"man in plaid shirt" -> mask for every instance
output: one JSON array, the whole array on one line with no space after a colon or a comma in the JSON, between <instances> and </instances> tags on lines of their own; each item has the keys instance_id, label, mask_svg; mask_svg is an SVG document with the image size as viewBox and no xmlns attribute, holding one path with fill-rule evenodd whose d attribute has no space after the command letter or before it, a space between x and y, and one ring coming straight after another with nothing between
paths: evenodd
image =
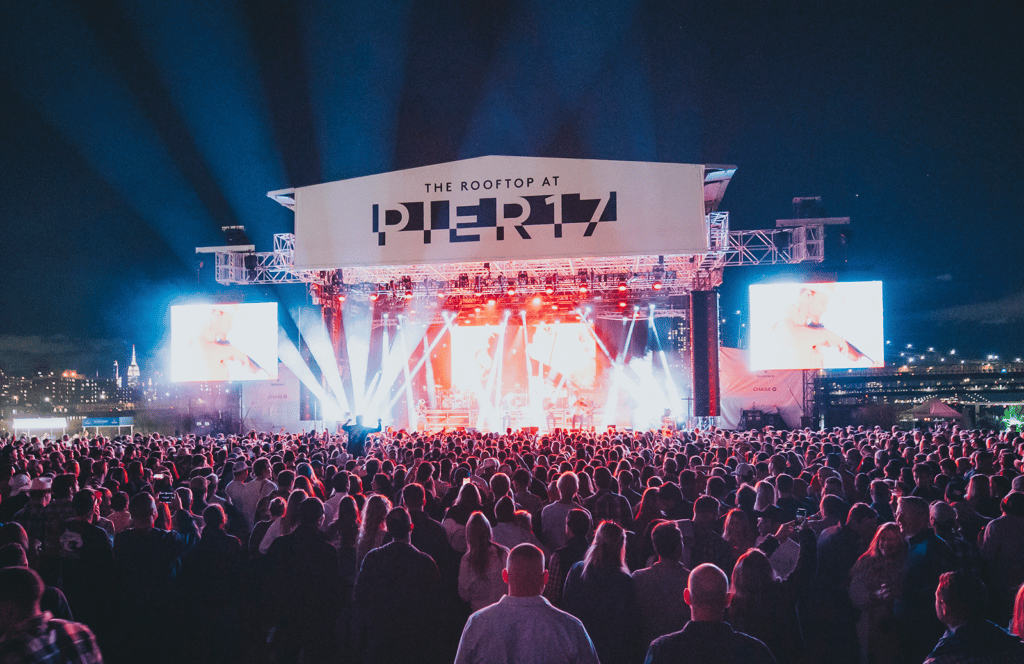
<instances>
[{"instance_id":1,"label":"man in plaid shirt","mask_svg":"<svg viewBox=\"0 0 1024 664\"><path fill-rule=\"evenodd\" d=\"M99 664L103 660L95 638L91 631L83 624L56 619L48 612L41 612L39 604L43 589L41 578L30 568L9 567L0 570L0 664Z\"/></svg>"}]
</instances>

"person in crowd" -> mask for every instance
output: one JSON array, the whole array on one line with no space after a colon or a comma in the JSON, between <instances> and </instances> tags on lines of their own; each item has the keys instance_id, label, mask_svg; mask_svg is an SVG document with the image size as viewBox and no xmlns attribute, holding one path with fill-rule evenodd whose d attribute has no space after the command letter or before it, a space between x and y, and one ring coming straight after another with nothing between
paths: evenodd
<instances>
[{"instance_id":1,"label":"person in crowd","mask_svg":"<svg viewBox=\"0 0 1024 664\"><path fill-rule=\"evenodd\" d=\"M356 549L358 567L369 552L383 544L386 532L385 525L385 519L392 506L388 499L379 495L370 495L365 503L361 517Z\"/></svg>"},{"instance_id":2,"label":"person in crowd","mask_svg":"<svg viewBox=\"0 0 1024 664\"><path fill-rule=\"evenodd\" d=\"M112 495L110 502L111 513L107 516L114 525L115 534L121 532L130 525L131 517L128 509L129 495L121 490Z\"/></svg>"},{"instance_id":3,"label":"person in crowd","mask_svg":"<svg viewBox=\"0 0 1024 664\"><path fill-rule=\"evenodd\" d=\"M275 497L269 502L268 509L268 518L259 522L254 526L249 538L247 548L249 555L253 557L261 555L260 547L269 529L274 522L283 518L286 512L287 504L285 499L281 497Z\"/></svg>"},{"instance_id":4,"label":"person in crowd","mask_svg":"<svg viewBox=\"0 0 1024 664\"><path fill-rule=\"evenodd\" d=\"M566 579L562 599L562 608L580 619L593 639L599 659L606 664L634 662L640 655L640 626L634 584L625 563L625 532L616 522L604 521L599 526L583 560L572 566Z\"/></svg>"},{"instance_id":5,"label":"person in crowd","mask_svg":"<svg viewBox=\"0 0 1024 664\"><path fill-rule=\"evenodd\" d=\"M1024 498L1024 492L1009 492L1001 502L1002 515L989 523L983 532L980 549L983 558L988 567L993 614L999 624L1004 624L1009 619L1016 590L1024 583Z\"/></svg>"},{"instance_id":6,"label":"person in crowd","mask_svg":"<svg viewBox=\"0 0 1024 664\"><path fill-rule=\"evenodd\" d=\"M289 497L284 514L281 518L274 520L268 528L259 546L260 554L266 554L275 539L283 535L293 532L299 523L299 507L306 498L310 497L308 493L301 489L294 489Z\"/></svg>"},{"instance_id":7,"label":"person in crowd","mask_svg":"<svg viewBox=\"0 0 1024 664\"><path fill-rule=\"evenodd\" d=\"M556 550L565 545L566 531L565 526L568 513L574 509L582 508L580 504L576 501L579 484L577 474L571 471L566 471L559 476L556 485L559 498L542 509L542 539L550 550Z\"/></svg>"},{"instance_id":8,"label":"person in crowd","mask_svg":"<svg viewBox=\"0 0 1024 664\"><path fill-rule=\"evenodd\" d=\"M569 570L577 563L583 560L590 543L589 537L592 526L590 514L582 509L573 509L566 518L566 544L554 552L550 559L550 567L548 571L548 582L543 594L553 606L561 607L562 593Z\"/></svg>"},{"instance_id":9,"label":"person in crowd","mask_svg":"<svg viewBox=\"0 0 1024 664\"><path fill-rule=\"evenodd\" d=\"M301 661L313 664L334 661L336 646L335 637L336 621L340 612L343 584L337 551L326 539L319 527L323 518L323 504L317 497L307 497L298 505L298 524L294 530L275 539L267 553L268 565L271 571L273 604L276 629L273 646L277 662L291 663Z\"/></svg>"},{"instance_id":10,"label":"person in crowd","mask_svg":"<svg viewBox=\"0 0 1024 664\"><path fill-rule=\"evenodd\" d=\"M113 551L117 583L117 607L122 639L118 649L125 661L174 662L177 658L177 647L182 643L172 640L172 635L165 627L173 609L168 599L176 596L180 566L180 558L194 546L198 539L198 531L182 533L156 528L157 504L151 495L140 491L130 500L129 509L132 515L132 527L115 536Z\"/></svg>"},{"instance_id":11,"label":"person in crowd","mask_svg":"<svg viewBox=\"0 0 1024 664\"><path fill-rule=\"evenodd\" d=\"M32 480L28 488L29 503L14 515L14 521L20 524L25 530L29 538L29 548L34 553L38 553L45 538L46 529L45 510L52 498L52 478L46 477L37 477Z\"/></svg>"},{"instance_id":12,"label":"person in crowd","mask_svg":"<svg viewBox=\"0 0 1024 664\"><path fill-rule=\"evenodd\" d=\"M728 620L735 629L761 640L766 645L780 664L800 661L806 652L796 605L805 597L817 568L817 539L813 530L806 526L800 530L799 557L796 566L786 578L779 579L764 552L759 549L750 549L740 556L732 572L732 596L728 611ZM775 537L777 542L789 539L793 530L793 524L786 524L780 527Z\"/></svg>"},{"instance_id":13,"label":"person in crowd","mask_svg":"<svg viewBox=\"0 0 1024 664\"><path fill-rule=\"evenodd\" d=\"M77 619L89 625L104 644L110 640L111 626L110 605L113 599L111 592L114 582L113 549L106 532L94 524L99 515L100 503L94 490L84 489L76 493L72 500L74 516L62 524L63 530L58 539L61 583L64 593L74 608Z\"/></svg>"},{"instance_id":14,"label":"person in crowd","mask_svg":"<svg viewBox=\"0 0 1024 664\"><path fill-rule=\"evenodd\" d=\"M184 650L191 661L202 662L229 662L236 659L240 634L239 622L241 618L239 603L231 599L238 597L241 591L244 556L241 542L238 538L226 533L227 515L222 505L214 503L207 506L203 514L203 530L196 546L182 557L182 582L184 595L192 617L191 632L195 638Z\"/></svg>"},{"instance_id":15,"label":"person in crowd","mask_svg":"<svg viewBox=\"0 0 1024 664\"><path fill-rule=\"evenodd\" d=\"M956 511L951 505L941 500L936 500L930 504L930 525L937 535L950 546L956 561L956 570L966 572L980 578L984 577L986 570L978 547L974 544L964 540L959 531Z\"/></svg>"},{"instance_id":16,"label":"person in crowd","mask_svg":"<svg viewBox=\"0 0 1024 664\"><path fill-rule=\"evenodd\" d=\"M632 509L627 500L621 495L612 491L613 476L610 469L602 464L594 472L594 482L597 489L596 493L586 500L585 505L594 520L600 522L606 520L613 521L627 531L633 526Z\"/></svg>"},{"instance_id":17,"label":"person in crowd","mask_svg":"<svg viewBox=\"0 0 1024 664\"><path fill-rule=\"evenodd\" d=\"M899 636L896 626L894 605L897 599L902 596L908 547L907 541L896 523L888 523L879 527L868 549L856 562L850 572L850 599L861 612L857 627L861 663L889 664L902 661L902 655Z\"/></svg>"},{"instance_id":18,"label":"person in crowd","mask_svg":"<svg viewBox=\"0 0 1024 664\"><path fill-rule=\"evenodd\" d=\"M929 505L924 499L913 496L900 496L896 517L902 533L907 539L909 545L906 562L902 597L897 598L895 609L896 620L901 629L905 663L922 661L943 632L943 628L934 612L934 593L941 574L956 568L956 561L950 548L930 527Z\"/></svg>"},{"instance_id":19,"label":"person in crowd","mask_svg":"<svg viewBox=\"0 0 1024 664\"><path fill-rule=\"evenodd\" d=\"M442 524L448 536L449 543L453 549L460 554L464 554L467 549L465 534L466 524L473 513L482 509L479 491L477 487L470 482L465 482L458 491L458 497L447 511Z\"/></svg>"},{"instance_id":20,"label":"person in crowd","mask_svg":"<svg viewBox=\"0 0 1024 664\"><path fill-rule=\"evenodd\" d=\"M727 513L722 536L730 548L728 569L731 571L734 562L747 551L755 546L757 539L757 527L751 523L744 511L738 508L734 508Z\"/></svg>"},{"instance_id":21,"label":"person in crowd","mask_svg":"<svg viewBox=\"0 0 1024 664\"><path fill-rule=\"evenodd\" d=\"M103 658L95 637L89 628L83 624L53 618L52 614L41 610L40 603L44 585L36 572L26 567L7 567L0 570L0 662L26 664L59 662L63 664L102 664Z\"/></svg>"},{"instance_id":22,"label":"person in crowd","mask_svg":"<svg viewBox=\"0 0 1024 664\"><path fill-rule=\"evenodd\" d=\"M492 529L487 519L482 512L474 512L467 523L466 529L467 551L461 560L458 580L459 596L470 605L470 611L474 612L499 600L505 591L505 582L502 577L509 549L492 541Z\"/></svg>"},{"instance_id":23,"label":"person in crowd","mask_svg":"<svg viewBox=\"0 0 1024 664\"><path fill-rule=\"evenodd\" d=\"M722 570L711 564L701 564L692 570L683 597L684 601L690 607L691 619L682 630L658 638L649 646L645 664L774 664L776 660L765 644L755 638L734 630L725 619L725 614L730 602L728 578Z\"/></svg>"},{"instance_id":24,"label":"person in crowd","mask_svg":"<svg viewBox=\"0 0 1024 664\"><path fill-rule=\"evenodd\" d=\"M510 551L502 577L507 585L507 593L497 602L474 613L467 622L461 636L455 660L456 664L518 664L522 662L545 662L551 664L597 664L598 658L592 641L579 619L550 605L541 594L548 582L548 575L544 568L544 555L540 549L530 544L520 544Z\"/></svg>"},{"instance_id":25,"label":"person in crowd","mask_svg":"<svg viewBox=\"0 0 1024 664\"><path fill-rule=\"evenodd\" d=\"M1007 662L1024 662L1024 643L1018 635L1010 633L986 619L987 593L983 582L972 574L955 571L942 574L935 595L935 609L938 619L946 626L946 631L925 660L925 664L959 664L966 661L976 664L1001 664Z\"/></svg>"},{"instance_id":26,"label":"person in crowd","mask_svg":"<svg viewBox=\"0 0 1024 664\"><path fill-rule=\"evenodd\" d=\"M56 618L69 621L75 619L65 595L60 588L45 584L39 604L44 612L48 612ZM23 541L17 541L0 546L0 568L7 567L19 567L26 568L30 567L27 555L23 545Z\"/></svg>"},{"instance_id":27,"label":"person in crowd","mask_svg":"<svg viewBox=\"0 0 1024 664\"><path fill-rule=\"evenodd\" d=\"M372 664L437 663L448 659L441 636L446 613L440 576L436 564L428 555L417 550L411 543L412 523L406 508L398 507L388 512L385 523L392 542L368 552L360 567L354 590L354 620L364 663Z\"/></svg>"},{"instance_id":28,"label":"person in crowd","mask_svg":"<svg viewBox=\"0 0 1024 664\"><path fill-rule=\"evenodd\" d=\"M1009 626L1010 632L1024 639L1024 584L1018 590L1015 596L1013 615Z\"/></svg>"},{"instance_id":29,"label":"person in crowd","mask_svg":"<svg viewBox=\"0 0 1024 664\"><path fill-rule=\"evenodd\" d=\"M818 544L818 568L807 599L809 610L805 612L804 632L812 659L824 659L827 651L829 659L844 664L858 664L862 661L856 627L861 611L853 604L850 594L851 570L875 538L878 517L874 509L864 503L856 503L850 510L843 526L837 530L821 538Z\"/></svg>"},{"instance_id":30,"label":"person in crowd","mask_svg":"<svg viewBox=\"0 0 1024 664\"><path fill-rule=\"evenodd\" d=\"M530 528L525 529L516 522L516 511L514 502L510 497L505 496L496 502L494 509L495 523L493 530L493 538L495 542L510 550L519 544L528 543L539 545ZM531 526L532 522L528 513L526 513L526 526Z\"/></svg>"},{"instance_id":31,"label":"person in crowd","mask_svg":"<svg viewBox=\"0 0 1024 664\"><path fill-rule=\"evenodd\" d=\"M692 542L684 547L690 551L689 564L695 567L705 563L715 564L719 569L727 569L731 571L735 559L733 555L734 548L725 540L717 528L720 502L709 494L698 498L694 505L694 516L688 532L680 525L686 543L688 533Z\"/></svg>"},{"instance_id":32,"label":"person in crowd","mask_svg":"<svg viewBox=\"0 0 1024 664\"><path fill-rule=\"evenodd\" d=\"M659 489L651 487L645 490L635 511L635 517L633 521L634 532L644 532L652 521L665 518L661 506L660 493Z\"/></svg>"},{"instance_id":33,"label":"person in crowd","mask_svg":"<svg viewBox=\"0 0 1024 664\"><path fill-rule=\"evenodd\" d=\"M641 645L645 650L655 638L682 629L690 617L689 607L680 600L686 587L690 571L680 561L683 551L682 536L675 522L661 522L652 532L653 548L658 557L654 565L636 570L632 574L641 624Z\"/></svg>"}]
</instances>

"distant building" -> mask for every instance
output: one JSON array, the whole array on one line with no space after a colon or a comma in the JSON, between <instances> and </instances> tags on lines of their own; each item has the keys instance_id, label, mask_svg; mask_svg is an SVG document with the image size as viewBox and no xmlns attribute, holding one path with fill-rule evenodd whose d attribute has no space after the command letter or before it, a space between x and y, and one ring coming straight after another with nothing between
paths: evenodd
<instances>
[{"instance_id":1,"label":"distant building","mask_svg":"<svg viewBox=\"0 0 1024 664\"><path fill-rule=\"evenodd\" d=\"M127 386L130 388L140 388L142 385L140 368L137 362L135 344L132 347L132 357L131 362L127 370Z\"/></svg>"}]
</instances>

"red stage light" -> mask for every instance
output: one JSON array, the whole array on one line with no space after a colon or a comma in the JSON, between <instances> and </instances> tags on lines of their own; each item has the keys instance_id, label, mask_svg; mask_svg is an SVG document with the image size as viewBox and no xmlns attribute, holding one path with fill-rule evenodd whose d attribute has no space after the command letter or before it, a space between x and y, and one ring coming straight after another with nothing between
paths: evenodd
<instances>
[{"instance_id":1,"label":"red stage light","mask_svg":"<svg viewBox=\"0 0 1024 664\"><path fill-rule=\"evenodd\" d=\"M622 308L626 307L627 303L624 301L620 301L618 304L619 307Z\"/></svg>"},{"instance_id":2,"label":"red stage light","mask_svg":"<svg viewBox=\"0 0 1024 664\"><path fill-rule=\"evenodd\" d=\"M554 289L551 285L547 285L545 289L545 293L549 295L554 293Z\"/></svg>"},{"instance_id":3,"label":"red stage light","mask_svg":"<svg viewBox=\"0 0 1024 664\"><path fill-rule=\"evenodd\" d=\"M413 297L413 292L410 290L405 292L405 296L404 296L406 300L411 300Z\"/></svg>"},{"instance_id":4,"label":"red stage light","mask_svg":"<svg viewBox=\"0 0 1024 664\"><path fill-rule=\"evenodd\" d=\"M515 287L510 285L506 291L507 295L511 296L515 295L516 291Z\"/></svg>"},{"instance_id":5,"label":"red stage light","mask_svg":"<svg viewBox=\"0 0 1024 664\"><path fill-rule=\"evenodd\" d=\"M662 288L662 283L659 281L657 281L653 283L652 288L655 290L661 290Z\"/></svg>"},{"instance_id":6,"label":"red stage light","mask_svg":"<svg viewBox=\"0 0 1024 664\"><path fill-rule=\"evenodd\" d=\"M490 307L495 306L496 302L495 299L491 298L490 297L487 301L487 305Z\"/></svg>"},{"instance_id":7,"label":"red stage light","mask_svg":"<svg viewBox=\"0 0 1024 664\"><path fill-rule=\"evenodd\" d=\"M627 290L627 285L625 281L621 281L618 286L618 291L623 292Z\"/></svg>"},{"instance_id":8,"label":"red stage light","mask_svg":"<svg viewBox=\"0 0 1024 664\"><path fill-rule=\"evenodd\" d=\"M378 297L377 293L370 293L372 294L368 297L371 301L375 301L379 298Z\"/></svg>"},{"instance_id":9,"label":"red stage light","mask_svg":"<svg viewBox=\"0 0 1024 664\"><path fill-rule=\"evenodd\" d=\"M582 285L579 287L579 291L582 295L583 294L587 293L588 289L587 285Z\"/></svg>"},{"instance_id":10,"label":"red stage light","mask_svg":"<svg viewBox=\"0 0 1024 664\"><path fill-rule=\"evenodd\" d=\"M552 310L557 311L558 307L558 305L556 304L552 304L551 307Z\"/></svg>"}]
</instances>

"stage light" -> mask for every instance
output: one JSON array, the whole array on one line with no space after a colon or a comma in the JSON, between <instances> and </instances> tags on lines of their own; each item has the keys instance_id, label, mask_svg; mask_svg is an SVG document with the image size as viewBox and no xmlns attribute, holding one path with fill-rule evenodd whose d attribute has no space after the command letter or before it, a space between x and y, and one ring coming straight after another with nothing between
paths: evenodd
<instances>
[{"instance_id":1,"label":"stage light","mask_svg":"<svg viewBox=\"0 0 1024 664\"><path fill-rule=\"evenodd\" d=\"M474 306L474 311L478 313L479 313L481 309L480 308L479 306L475 307Z\"/></svg>"},{"instance_id":2,"label":"stage light","mask_svg":"<svg viewBox=\"0 0 1024 664\"><path fill-rule=\"evenodd\" d=\"M487 301L487 307L491 307L495 306L496 302L497 301L493 298L489 298Z\"/></svg>"},{"instance_id":3,"label":"stage light","mask_svg":"<svg viewBox=\"0 0 1024 664\"><path fill-rule=\"evenodd\" d=\"M515 286L511 285L506 289L506 294L509 296L513 296L516 294L516 290Z\"/></svg>"},{"instance_id":4,"label":"stage light","mask_svg":"<svg viewBox=\"0 0 1024 664\"><path fill-rule=\"evenodd\" d=\"M534 297L532 302L534 306L538 306L540 305L542 301L540 297L538 296Z\"/></svg>"},{"instance_id":5,"label":"stage light","mask_svg":"<svg viewBox=\"0 0 1024 664\"><path fill-rule=\"evenodd\" d=\"M585 313L589 314L593 311L592 310L590 306L588 306L584 308Z\"/></svg>"},{"instance_id":6,"label":"stage light","mask_svg":"<svg viewBox=\"0 0 1024 664\"><path fill-rule=\"evenodd\" d=\"M622 308L626 307L627 305L628 304L624 301L620 301L618 304L619 307Z\"/></svg>"},{"instance_id":7,"label":"stage light","mask_svg":"<svg viewBox=\"0 0 1024 664\"><path fill-rule=\"evenodd\" d=\"M553 304L552 303L551 308L553 311L557 311L558 310L558 306L557 304Z\"/></svg>"},{"instance_id":8,"label":"stage light","mask_svg":"<svg viewBox=\"0 0 1024 664\"><path fill-rule=\"evenodd\" d=\"M377 301L378 299L378 293L374 292L370 294L369 299L372 301Z\"/></svg>"},{"instance_id":9,"label":"stage light","mask_svg":"<svg viewBox=\"0 0 1024 664\"><path fill-rule=\"evenodd\" d=\"M548 284L545 289L545 293L549 295L554 293L554 288L552 285Z\"/></svg>"},{"instance_id":10,"label":"stage light","mask_svg":"<svg viewBox=\"0 0 1024 664\"><path fill-rule=\"evenodd\" d=\"M411 300L413 297L413 293L411 290L407 290L404 296L406 300Z\"/></svg>"},{"instance_id":11,"label":"stage light","mask_svg":"<svg viewBox=\"0 0 1024 664\"><path fill-rule=\"evenodd\" d=\"M582 284L579 288L579 292L582 294L586 294L588 292L588 288L586 284Z\"/></svg>"},{"instance_id":12,"label":"stage light","mask_svg":"<svg viewBox=\"0 0 1024 664\"><path fill-rule=\"evenodd\" d=\"M437 294L437 297L442 299L445 297L445 293L443 291L439 291Z\"/></svg>"},{"instance_id":13,"label":"stage light","mask_svg":"<svg viewBox=\"0 0 1024 664\"><path fill-rule=\"evenodd\" d=\"M652 288L655 290L660 290L662 289L662 285L661 281L656 281L652 284Z\"/></svg>"},{"instance_id":14,"label":"stage light","mask_svg":"<svg viewBox=\"0 0 1024 664\"><path fill-rule=\"evenodd\" d=\"M621 293L622 292L626 291L628 287L625 281L620 281L618 285L618 289Z\"/></svg>"},{"instance_id":15,"label":"stage light","mask_svg":"<svg viewBox=\"0 0 1024 664\"><path fill-rule=\"evenodd\" d=\"M346 296L344 293L340 293L338 298L340 302L345 302L346 300Z\"/></svg>"}]
</instances>

